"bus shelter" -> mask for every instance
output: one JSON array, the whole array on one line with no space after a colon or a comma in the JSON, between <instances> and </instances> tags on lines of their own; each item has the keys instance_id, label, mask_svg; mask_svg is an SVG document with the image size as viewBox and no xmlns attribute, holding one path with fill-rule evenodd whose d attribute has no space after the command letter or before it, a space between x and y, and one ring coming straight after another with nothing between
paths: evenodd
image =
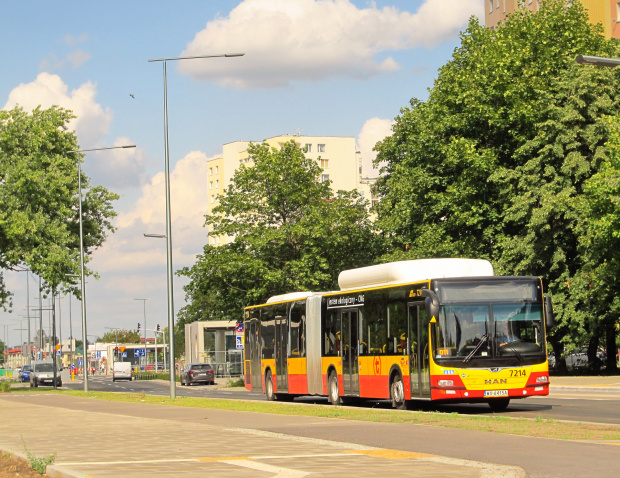
<instances>
[{"instance_id":1,"label":"bus shelter","mask_svg":"<svg viewBox=\"0 0 620 478\"><path fill-rule=\"evenodd\" d=\"M236 321L198 321L185 325L185 363L207 363L211 364L217 376L224 377L241 376L243 371L243 356L242 341L237 340Z\"/></svg>"}]
</instances>

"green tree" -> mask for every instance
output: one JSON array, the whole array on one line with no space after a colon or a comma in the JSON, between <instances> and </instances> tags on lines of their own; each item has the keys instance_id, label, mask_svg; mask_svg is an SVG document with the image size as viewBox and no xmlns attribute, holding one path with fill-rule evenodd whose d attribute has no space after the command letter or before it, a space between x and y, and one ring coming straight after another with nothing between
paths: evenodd
<instances>
[{"instance_id":1,"label":"green tree","mask_svg":"<svg viewBox=\"0 0 620 478\"><path fill-rule=\"evenodd\" d=\"M396 251L384 259L438 256L465 256L491 259L498 273L541 276L552 293L559 323L549 338L558 353L599 339L599 331L594 322L605 313L605 304L586 291L584 271L592 269L592 258L580 247L581 225L586 219L582 198L584 184L607 155L605 145L609 134L602 117L620 112L617 74L609 70L586 68L575 63L576 54L618 56L618 43L604 39L601 26L591 26L579 1L567 6L563 0L546 0L536 15L526 10L513 14L498 30L488 30L472 19L449 63L442 67L426 102L413 99L396 120L392 135L377 145L378 160L388 163L377 185L381 198L378 208L378 226L389 236Z\"/></svg>"},{"instance_id":2,"label":"green tree","mask_svg":"<svg viewBox=\"0 0 620 478\"><path fill-rule=\"evenodd\" d=\"M19 265L24 265L45 280L48 290L53 290L62 285L70 286L65 275L79 272L79 230L77 161L82 159L75 153L67 155L67 151L79 149L75 133L67 129L68 122L75 117L70 111L55 106L45 110L38 107L29 114L19 107L8 111L0 110L0 304L6 305L10 299L3 280L2 271L12 269ZM85 259L102 244L108 233L114 230L110 221L115 215L111 202L119 197L102 187L89 187L89 177L82 174L82 187L88 191L83 196L83 223ZM79 289L72 291L79 296Z\"/></svg>"},{"instance_id":3,"label":"green tree","mask_svg":"<svg viewBox=\"0 0 620 478\"><path fill-rule=\"evenodd\" d=\"M338 273L344 269L371 264L381 251L379 237L373 233L366 203L357 192L331 191L329 182L317 181L322 171L315 161L306 158L302 150L291 141L278 150L267 145L251 144L248 149L253 166L240 166L223 195L219 197L220 203L205 220L212 236L226 235L233 241L218 247L207 244L193 267L184 269L179 273L192 279L185 288L188 305L180 311L180 324L197 320L218 319L234 320L241 319L244 306L263 302L270 296L294 291L331 290L337 287Z\"/></svg>"},{"instance_id":4,"label":"green tree","mask_svg":"<svg viewBox=\"0 0 620 478\"><path fill-rule=\"evenodd\" d=\"M137 344L141 343L141 337L140 333L136 330L129 330L122 329L118 330L112 330L105 333L99 340L100 342L107 343L118 343L122 344L126 343L131 344Z\"/></svg>"},{"instance_id":5,"label":"green tree","mask_svg":"<svg viewBox=\"0 0 620 478\"><path fill-rule=\"evenodd\" d=\"M609 139L607 144L608 156L601 164L597 172L586 181L584 189L585 197L583 202L584 216L588 219L582 223L581 245L583 252L591 257L590 267L583 271L583 288L589 296L590 300L603 302L599 308L604 314L591 321L592 327L596 327L604 334L605 344L608 351L607 364L608 368L613 368L616 361L615 353L610 352L617 350L619 346L616 336L620 323L620 199L620 117L608 117L606 123L609 129ZM590 359L595 350L588 350Z\"/></svg>"}]
</instances>

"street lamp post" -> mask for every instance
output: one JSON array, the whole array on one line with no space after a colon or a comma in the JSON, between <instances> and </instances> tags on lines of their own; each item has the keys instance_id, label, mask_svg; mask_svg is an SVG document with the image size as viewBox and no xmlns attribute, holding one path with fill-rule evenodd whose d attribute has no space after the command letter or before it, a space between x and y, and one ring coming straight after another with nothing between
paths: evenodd
<instances>
[{"instance_id":1,"label":"street lamp post","mask_svg":"<svg viewBox=\"0 0 620 478\"><path fill-rule=\"evenodd\" d=\"M84 355L84 361L86 362L87 326L86 328L86 303L85 282L84 259L84 252L82 206L81 168L81 160L79 155L77 159L78 171L79 212L79 229L80 251L80 269L81 291L82 323L82 332ZM72 150L66 152L69 153L81 153L104 150L117 149L135 148L135 145L124 145L122 146L86 149L78 150ZM84 373L84 392L88 392L88 373ZM84 365L86 369L86 363Z\"/></svg>"},{"instance_id":2,"label":"street lamp post","mask_svg":"<svg viewBox=\"0 0 620 478\"><path fill-rule=\"evenodd\" d=\"M616 59L603 57L589 56L583 55L579 55L574 59L578 64L587 65L607 67L612 67L620 66L620 59Z\"/></svg>"},{"instance_id":3,"label":"street lamp post","mask_svg":"<svg viewBox=\"0 0 620 478\"><path fill-rule=\"evenodd\" d=\"M176 377L174 363L174 320L173 287L172 252L171 229L170 194L169 161L168 126L167 95L167 61L172 61L198 59L235 57L244 56L244 53L233 53L231 54L205 55L199 56L152 59L148 60L150 62L163 62L163 78L164 92L163 96L164 104L164 131L165 153L165 188L166 210L166 228L167 250L167 274L168 308L169 346L170 382L170 399L176 398Z\"/></svg>"},{"instance_id":4,"label":"street lamp post","mask_svg":"<svg viewBox=\"0 0 620 478\"><path fill-rule=\"evenodd\" d=\"M145 307L146 301L149 299L134 298L134 300L139 301L143 301L143 309L144 331L144 343L145 365L145 373L147 370L148 361L147 348L147 342L146 333L147 329L146 324L146 311Z\"/></svg>"}]
</instances>

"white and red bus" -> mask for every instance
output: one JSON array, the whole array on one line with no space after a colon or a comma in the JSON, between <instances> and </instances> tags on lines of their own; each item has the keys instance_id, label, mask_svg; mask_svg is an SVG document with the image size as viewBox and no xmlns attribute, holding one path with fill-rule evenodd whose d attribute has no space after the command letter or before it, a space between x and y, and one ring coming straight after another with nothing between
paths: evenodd
<instances>
[{"instance_id":1,"label":"white and red bus","mask_svg":"<svg viewBox=\"0 0 620 478\"><path fill-rule=\"evenodd\" d=\"M488 261L471 259L425 259L391 263L345 271L339 275L340 291L316 293L300 292L269 298L268 303L245 308L244 325L245 338L244 371L246 389L263 391L269 400L287 400L304 395L323 395L336 406L348 397L391 400L394 408L405 408L410 400L433 400L449 402L486 402L495 410L504 410L512 399L549 394L546 329L554 324L550 298L544 294L541 279L537 277L494 276L492 266Z\"/></svg>"}]
</instances>

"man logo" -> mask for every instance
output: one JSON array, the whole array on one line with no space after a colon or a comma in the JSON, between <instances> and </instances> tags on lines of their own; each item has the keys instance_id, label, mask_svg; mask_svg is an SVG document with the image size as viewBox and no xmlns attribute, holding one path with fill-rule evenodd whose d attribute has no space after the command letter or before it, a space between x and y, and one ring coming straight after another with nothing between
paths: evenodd
<instances>
[{"instance_id":1,"label":"man logo","mask_svg":"<svg viewBox=\"0 0 620 478\"><path fill-rule=\"evenodd\" d=\"M489 379L485 380L485 385L505 384L507 384L507 379Z\"/></svg>"}]
</instances>

